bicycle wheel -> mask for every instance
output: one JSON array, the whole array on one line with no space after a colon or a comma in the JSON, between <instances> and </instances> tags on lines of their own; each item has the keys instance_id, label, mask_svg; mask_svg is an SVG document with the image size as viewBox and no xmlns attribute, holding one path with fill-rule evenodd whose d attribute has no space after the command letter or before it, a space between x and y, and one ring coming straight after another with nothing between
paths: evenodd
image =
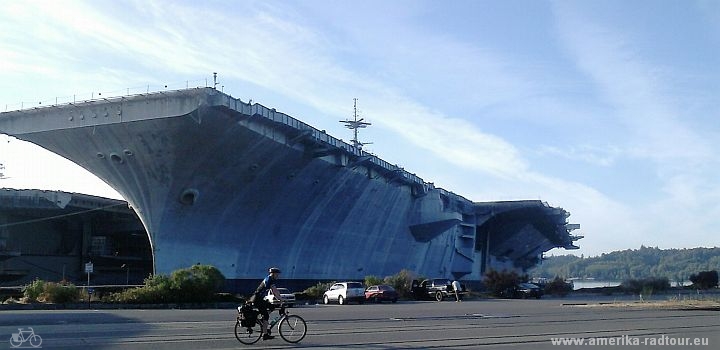
<instances>
[{"instance_id":1,"label":"bicycle wheel","mask_svg":"<svg viewBox=\"0 0 720 350\"><path fill-rule=\"evenodd\" d=\"M235 335L238 340L242 343L248 345L256 343L261 337L261 325L259 320L253 327L243 327L240 322L239 317L236 322L235 329Z\"/></svg>"},{"instance_id":2,"label":"bicycle wheel","mask_svg":"<svg viewBox=\"0 0 720 350\"><path fill-rule=\"evenodd\" d=\"M14 348L20 347L23 343L23 341L17 340L16 339L11 337L10 340L10 345Z\"/></svg>"},{"instance_id":3,"label":"bicycle wheel","mask_svg":"<svg viewBox=\"0 0 720 350\"><path fill-rule=\"evenodd\" d=\"M32 347L36 348L40 347L42 342L42 338L41 337L37 335L34 335L30 337L29 342Z\"/></svg>"},{"instance_id":4,"label":"bicycle wheel","mask_svg":"<svg viewBox=\"0 0 720 350\"><path fill-rule=\"evenodd\" d=\"M280 336L286 341L292 343L297 343L302 340L305 336L307 332L307 328L305 320L299 316L295 315L288 315L281 321L278 327Z\"/></svg>"}]
</instances>

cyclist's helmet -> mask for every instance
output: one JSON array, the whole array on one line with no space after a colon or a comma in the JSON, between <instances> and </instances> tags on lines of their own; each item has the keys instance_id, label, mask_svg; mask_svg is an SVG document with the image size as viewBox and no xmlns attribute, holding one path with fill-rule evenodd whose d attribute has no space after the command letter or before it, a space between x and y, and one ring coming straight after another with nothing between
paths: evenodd
<instances>
[{"instance_id":1,"label":"cyclist's helmet","mask_svg":"<svg viewBox=\"0 0 720 350\"><path fill-rule=\"evenodd\" d=\"M271 267L270 269L269 267L269 273L281 273L280 269L275 267Z\"/></svg>"}]
</instances>

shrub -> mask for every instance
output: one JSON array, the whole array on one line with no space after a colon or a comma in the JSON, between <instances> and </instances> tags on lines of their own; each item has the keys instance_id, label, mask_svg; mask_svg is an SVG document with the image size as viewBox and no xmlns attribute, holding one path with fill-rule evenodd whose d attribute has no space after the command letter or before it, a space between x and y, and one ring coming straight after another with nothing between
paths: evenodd
<instances>
[{"instance_id":1,"label":"shrub","mask_svg":"<svg viewBox=\"0 0 720 350\"><path fill-rule=\"evenodd\" d=\"M718 286L718 273L715 269L711 271L702 271L697 274L692 274L689 279L693 284L693 288L706 289L712 288Z\"/></svg>"},{"instance_id":2,"label":"shrub","mask_svg":"<svg viewBox=\"0 0 720 350\"><path fill-rule=\"evenodd\" d=\"M507 272L509 271L504 270L500 272L496 270L490 270L485 274L484 283L487 290L493 295L497 297L507 296L508 292L514 288L514 286L522 281L521 275L514 271Z\"/></svg>"},{"instance_id":3,"label":"shrub","mask_svg":"<svg viewBox=\"0 0 720 350\"><path fill-rule=\"evenodd\" d=\"M368 287L373 285L377 285L384 284L384 280L382 278L375 276L366 276L364 282L365 286Z\"/></svg>"},{"instance_id":4,"label":"shrub","mask_svg":"<svg viewBox=\"0 0 720 350\"><path fill-rule=\"evenodd\" d=\"M105 299L109 302L134 303L146 304L155 303L164 303L173 301L172 294L173 292L170 286L170 280L168 276L162 275L155 275L145 279L144 286L127 289L118 293L113 293Z\"/></svg>"},{"instance_id":5,"label":"shrub","mask_svg":"<svg viewBox=\"0 0 720 350\"><path fill-rule=\"evenodd\" d=\"M638 279L630 279L624 280L621 284L622 289L630 293L642 293L643 295L650 296L653 292L658 291L663 291L669 289L670 287L669 279L666 277L650 277L652 278Z\"/></svg>"},{"instance_id":6,"label":"shrub","mask_svg":"<svg viewBox=\"0 0 720 350\"><path fill-rule=\"evenodd\" d=\"M225 278L217 268L209 265L195 265L189 268L174 271L170 276L170 289L175 291L174 297L177 302L189 302L206 301L212 298L217 291L224 286Z\"/></svg>"},{"instance_id":7,"label":"shrub","mask_svg":"<svg viewBox=\"0 0 720 350\"><path fill-rule=\"evenodd\" d=\"M563 279L558 276L557 275L554 279L545 285L545 293L548 294L561 296L565 296L572 291L573 287L571 283L568 283Z\"/></svg>"},{"instance_id":8,"label":"shrub","mask_svg":"<svg viewBox=\"0 0 720 350\"><path fill-rule=\"evenodd\" d=\"M142 287L128 289L118 293L113 293L105 299L111 302L154 303L182 302L186 303L210 301L224 284L225 278L217 268L209 265L195 265L191 267L173 271L170 276L162 275L157 275L146 278Z\"/></svg>"},{"instance_id":9,"label":"shrub","mask_svg":"<svg viewBox=\"0 0 720 350\"><path fill-rule=\"evenodd\" d=\"M80 291L74 284L70 283L61 283L47 282L44 287L44 292L42 295L42 299L47 302L56 303L67 303L78 302L80 297Z\"/></svg>"},{"instance_id":10,"label":"shrub","mask_svg":"<svg viewBox=\"0 0 720 350\"><path fill-rule=\"evenodd\" d=\"M406 269L404 269L394 275L390 276L384 278L384 283L389 285L393 287L398 293L401 297L406 298L410 296L411 294L412 281L415 275L410 271Z\"/></svg>"},{"instance_id":11,"label":"shrub","mask_svg":"<svg viewBox=\"0 0 720 350\"><path fill-rule=\"evenodd\" d=\"M58 283L52 282L48 282L38 279L27 285L23 289L23 295L28 301L35 302L65 303L76 302L80 299L80 292L74 284L65 282Z\"/></svg>"},{"instance_id":12,"label":"shrub","mask_svg":"<svg viewBox=\"0 0 720 350\"><path fill-rule=\"evenodd\" d=\"M23 294L25 298L32 302L38 301L38 299L44 291L45 281L36 278L33 282L23 287Z\"/></svg>"},{"instance_id":13,"label":"shrub","mask_svg":"<svg viewBox=\"0 0 720 350\"><path fill-rule=\"evenodd\" d=\"M301 293L310 300L317 300L321 299L325 291L327 291L332 285L337 282L318 282L316 285L308 288Z\"/></svg>"}]
</instances>

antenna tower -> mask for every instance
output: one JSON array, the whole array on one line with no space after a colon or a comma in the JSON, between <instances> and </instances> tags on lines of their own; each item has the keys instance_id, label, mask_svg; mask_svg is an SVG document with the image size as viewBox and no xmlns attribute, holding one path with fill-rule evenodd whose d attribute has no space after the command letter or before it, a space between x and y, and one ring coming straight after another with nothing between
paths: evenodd
<instances>
[{"instance_id":1,"label":"antenna tower","mask_svg":"<svg viewBox=\"0 0 720 350\"><path fill-rule=\"evenodd\" d=\"M354 107L353 120L341 120L340 122L345 124L345 127L354 131L354 136L352 140L353 145L358 149L362 149L363 146L369 144L373 143L363 143L358 140L358 129L362 128L366 128L368 126L372 124L368 122L363 122L364 118L358 119L357 102L358 98L354 98Z\"/></svg>"}]
</instances>

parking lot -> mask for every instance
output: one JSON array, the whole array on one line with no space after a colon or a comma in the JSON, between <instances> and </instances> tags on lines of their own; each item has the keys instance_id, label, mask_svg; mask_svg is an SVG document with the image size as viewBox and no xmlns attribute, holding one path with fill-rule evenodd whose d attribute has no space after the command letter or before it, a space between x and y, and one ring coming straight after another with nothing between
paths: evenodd
<instances>
[{"instance_id":1,"label":"parking lot","mask_svg":"<svg viewBox=\"0 0 720 350\"><path fill-rule=\"evenodd\" d=\"M284 348L343 349L476 348L550 349L559 347L551 342L555 338L648 338L671 337L708 338L709 345L704 348L716 348L720 342L720 312L711 310L663 310L647 308L589 307L581 305L595 301L552 299L536 300L505 300L487 299L460 302L400 301L396 304L332 305L303 305L289 310L307 319L308 336L299 345L288 344L278 338L246 347L234 338L235 309L171 310L96 310L0 311L0 333L7 339L20 328L32 327L35 333L42 337L42 348L141 349L193 349ZM684 347L662 346L662 348L688 348Z\"/></svg>"}]
</instances>

